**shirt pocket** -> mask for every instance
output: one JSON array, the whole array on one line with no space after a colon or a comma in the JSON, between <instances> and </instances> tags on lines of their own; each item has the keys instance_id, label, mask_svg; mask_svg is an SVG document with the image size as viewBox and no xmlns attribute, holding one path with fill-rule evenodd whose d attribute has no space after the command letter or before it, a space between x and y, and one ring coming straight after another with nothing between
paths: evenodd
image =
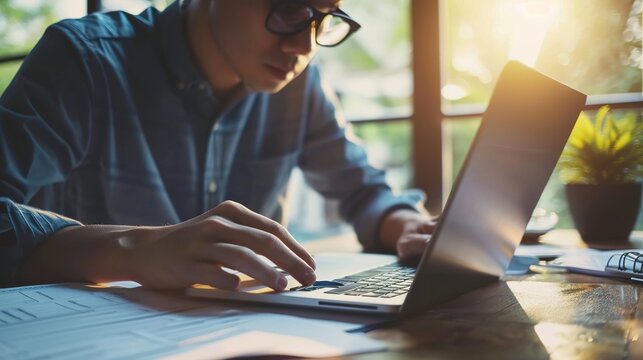
<instances>
[{"instance_id":1,"label":"shirt pocket","mask_svg":"<svg viewBox=\"0 0 643 360\"><path fill-rule=\"evenodd\" d=\"M292 170L297 163L299 152L295 151L287 154L274 157L255 159L248 161L247 166L251 187L250 191L251 195L251 204L250 208L264 215L280 221L282 205L280 198L284 193Z\"/></svg>"}]
</instances>

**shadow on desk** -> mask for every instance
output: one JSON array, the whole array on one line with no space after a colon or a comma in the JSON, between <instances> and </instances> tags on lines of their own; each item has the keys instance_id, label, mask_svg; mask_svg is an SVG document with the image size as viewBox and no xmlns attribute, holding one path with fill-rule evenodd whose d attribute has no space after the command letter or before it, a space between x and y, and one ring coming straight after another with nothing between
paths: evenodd
<instances>
[{"instance_id":1,"label":"shadow on desk","mask_svg":"<svg viewBox=\"0 0 643 360\"><path fill-rule=\"evenodd\" d=\"M450 357L529 359L534 358L598 358L602 359L621 358L626 356L632 330L642 327L637 312L641 288L630 285L588 284L570 284L554 282L515 281L498 282L465 295L390 329L375 330L370 336L386 341L398 351L399 358ZM370 358L378 358L377 354L363 356Z\"/></svg>"},{"instance_id":2,"label":"shadow on desk","mask_svg":"<svg viewBox=\"0 0 643 360\"><path fill-rule=\"evenodd\" d=\"M368 354L352 357L356 359L488 358L493 359L593 358L604 359L643 358L643 326L643 307L641 303L642 285L609 279L568 273L556 274L533 274L511 277L466 294L416 317L390 327L369 332L369 336L385 341L392 350L388 353ZM314 253L326 251L359 251L360 247L351 234L306 245ZM541 243L573 248L585 247L574 230L556 230L542 238ZM631 243L636 247L643 247L641 232L636 232Z\"/></svg>"}]
</instances>

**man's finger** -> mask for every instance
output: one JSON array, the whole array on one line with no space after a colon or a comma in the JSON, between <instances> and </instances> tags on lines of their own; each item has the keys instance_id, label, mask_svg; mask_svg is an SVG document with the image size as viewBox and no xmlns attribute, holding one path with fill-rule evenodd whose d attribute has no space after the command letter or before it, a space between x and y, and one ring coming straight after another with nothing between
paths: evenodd
<instances>
[{"instance_id":1,"label":"man's finger","mask_svg":"<svg viewBox=\"0 0 643 360\"><path fill-rule=\"evenodd\" d=\"M211 217L198 226L201 228L201 237L212 240L203 244L228 243L247 248L255 253L263 255L281 268L289 273L302 284L312 284L316 279L313 269L299 257L278 238L272 234L255 228L239 224L222 217ZM199 250L197 250L195 256L199 256Z\"/></svg>"},{"instance_id":2,"label":"man's finger","mask_svg":"<svg viewBox=\"0 0 643 360\"><path fill-rule=\"evenodd\" d=\"M217 208L221 211L220 215L239 224L265 231L277 237L295 254L309 265L312 269L316 268L315 262L313 258L292 236L282 225L275 221L266 217L256 213L241 204L229 201L224 203Z\"/></svg>"},{"instance_id":3,"label":"man's finger","mask_svg":"<svg viewBox=\"0 0 643 360\"><path fill-rule=\"evenodd\" d=\"M415 260L419 260L430 239L430 235L424 234L407 234L399 241L397 249L399 258L404 261Z\"/></svg>"},{"instance_id":4,"label":"man's finger","mask_svg":"<svg viewBox=\"0 0 643 360\"><path fill-rule=\"evenodd\" d=\"M222 265L228 268L240 271L268 286L278 291L284 290L287 285L287 279L277 270L262 260L250 249L237 245L226 243L214 243L206 247L201 255L203 259L213 263Z\"/></svg>"},{"instance_id":5,"label":"man's finger","mask_svg":"<svg viewBox=\"0 0 643 360\"><path fill-rule=\"evenodd\" d=\"M438 223L430 222L432 223L427 222L425 224L424 222L421 226L420 232L424 234L430 234L434 231L437 224Z\"/></svg>"}]
</instances>

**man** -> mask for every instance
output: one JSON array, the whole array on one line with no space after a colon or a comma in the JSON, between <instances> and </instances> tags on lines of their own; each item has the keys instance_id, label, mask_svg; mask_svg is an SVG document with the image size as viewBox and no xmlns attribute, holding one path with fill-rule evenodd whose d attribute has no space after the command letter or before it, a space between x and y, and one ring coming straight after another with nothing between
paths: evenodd
<instances>
[{"instance_id":1,"label":"man","mask_svg":"<svg viewBox=\"0 0 643 360\"><path fill-rule=\"evenodd\" d=\"M427 242L431 226L427 218L415 211L412 204L394 196L385 184L382 172L369 167L363 150L346 138L329 97L321 85L317 68L307 66L320 45L332 46L341 42L360 26L339 9L335 0L194 0L171 4L162 14L151 8L137 16L122 13L96 14L77 20L66 20L50 27L25 62L0 100L0 212L1 286L43 282L133 280L154 288L181 288L197 282L231 290L240 280L221 267L242 271L277 290L284 290L287 281L280 272L261 261L258 255L264 255L305 285L315 281L314 260L279 223L279 202L292 167L301 166L309 183L323 195L341 199L341 215L354 226L366 250L396 250L402 258L418 254Z\"/></svg>"}]
</instances>

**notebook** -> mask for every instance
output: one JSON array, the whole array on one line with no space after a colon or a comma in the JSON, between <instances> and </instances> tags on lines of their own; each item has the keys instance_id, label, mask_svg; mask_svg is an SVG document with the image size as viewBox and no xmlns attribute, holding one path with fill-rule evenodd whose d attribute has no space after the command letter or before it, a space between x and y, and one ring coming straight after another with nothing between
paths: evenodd
<instances>
[{"instance_id":1,"label":"notebook","mask_svg":"<svg viewBox=\"0 0 643 360\"><path fill-rule=\"evenodd\" d=\"M643 249L635 249L611 251L602 251L590 249L583 252L562 256L547 263L547 266L563 268L573 272L606 277L617 278L639 282L643 282Z\"/></svg>"},{"instance_id":2,"label":"notebook","mask_svg":"<svg viewBox=\"0 0 643 360\"><path fill-rule=\"evenodd\" d=\"M411 315L497 280L503 275L525 231L528 221L553 170L586 99L585 95L518 62L511 61L504 68L496 84L486 112L430 241L424 252L417 268L400 265L394 255L354 254L333 254L316 256L318 282L305 288L293 280L285 292L275 292L247 278L235 292L199 285L187 289L188 295L215 299L310 307L333 310L396 313L403 315Z\"/></svg>"}]
</instances>

